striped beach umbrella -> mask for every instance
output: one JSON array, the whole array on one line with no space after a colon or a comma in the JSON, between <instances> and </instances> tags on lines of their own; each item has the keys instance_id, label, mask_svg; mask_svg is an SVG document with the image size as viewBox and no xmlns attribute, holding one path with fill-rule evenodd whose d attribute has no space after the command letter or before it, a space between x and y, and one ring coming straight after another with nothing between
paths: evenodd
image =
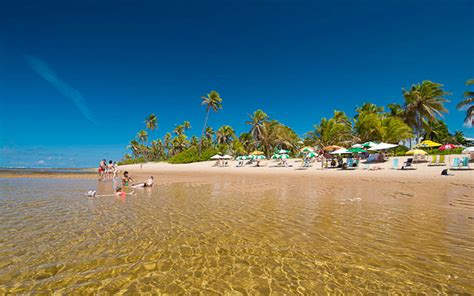
<instances>
[{"instance_id":1,"label":"striped beach umbrella","mask_svg":"<svg viewBox=\"0 0 474 296\"><path fill-rule=\"evenodd\" d=\"M304 157L311 158L317 157L317 154L313 152L310 152Z\"/></svg>"},{"instance_id":2,"label":"striped beach umbrella","mask_svg":"<svg viewBox=\"0 0 474 296\"><path fill-rule=\"evenodd\" d=\"M255 155L254 158L255 159L257 160L266 159L265 155Z\"/></svg>"}]
</instances>

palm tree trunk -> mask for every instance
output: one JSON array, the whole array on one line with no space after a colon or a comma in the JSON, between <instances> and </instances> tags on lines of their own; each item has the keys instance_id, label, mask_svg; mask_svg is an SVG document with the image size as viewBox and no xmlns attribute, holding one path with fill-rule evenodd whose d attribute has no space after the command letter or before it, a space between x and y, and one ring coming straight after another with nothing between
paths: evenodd
<instances>
[{"instance_id":1,"label":"palm tree trunk","mask_svg":"<svg viewBox=\"0 0 474 296\"><path fill-rule=\"evenodd\" d=\"M204 125L203 127L201 136L199 146L198 153L199 157L201 156L202 140L204 136L205 131L208 120L208 119L210 108L207 108L207 109Z\"/></svg>"}]
</instances>

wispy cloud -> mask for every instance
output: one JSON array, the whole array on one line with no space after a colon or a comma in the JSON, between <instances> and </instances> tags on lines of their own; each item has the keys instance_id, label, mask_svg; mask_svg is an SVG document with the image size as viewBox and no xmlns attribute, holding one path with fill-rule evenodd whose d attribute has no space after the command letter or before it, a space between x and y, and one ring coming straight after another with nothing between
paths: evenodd
<instances>
[{"instance_id":1,"label":"wispy cloud","mask_svg":"<svg viewBox=\"0 0 474 296\"><path fill-rule=\"evenodd\" d=\"M79 91L70 86L65 82L60 79L53 70L49 67L47 63L40 59L26 54L25 58L34 71L41 77L51 84L54 87L64 96L72 100L72 101L79 110L87 119L93 123L96 123L92 113L86 104L84 99Z\"/></svg>"}]
</instances>

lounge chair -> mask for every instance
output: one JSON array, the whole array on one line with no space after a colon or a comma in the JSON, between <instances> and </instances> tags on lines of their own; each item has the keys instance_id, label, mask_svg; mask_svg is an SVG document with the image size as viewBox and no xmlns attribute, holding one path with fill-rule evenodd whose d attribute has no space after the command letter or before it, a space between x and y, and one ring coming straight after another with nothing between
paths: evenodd
<instances>
[{"instance_id":1,"label":"lounge chair","mask_svg":"<svg viewBox=\"0 0 474 296\"><path fill-rule=\"evenodd\" d=\"M396 159L393 159L392 164L392 169L393 169L397 170L398 168L399 163L399 159L398 158L394 158Z\"/></svg>"},{"instance_id":2,"label":"lounge chair","mask_svg":"<svg viewBox=\"0 0 474 296\"><path fill-rule=\"evenodd\" d=\"M439 158L438 162L438 166L446 166L445 159L445 155L440 155Z\"/></svg>"},{"instance_id":3,"label":"lounge chair","mask_svg":"<svg viewBox=\"0 0 474 296\"><path fill-rule=\"evenodd\" d=\"M438 155L433 155L431 158L431 162L429 162L428 166L437 166L438 164Z\"/></svg>"},{"instance_id":4,"label":"lounge chair","mask_svg":"<svg viewBox=\"0 0 474 296\"><path fill-rule=\"evenodd\" d=\"M406 162L404 162L404 165L400 168L403 170L405 170L410 169L415 170L416 168L413 164L414 159L412 158L408 158Z\"/></svg>"},{"instance_id":5,"label":"lounge chair","mask_svg":"<svg viewBox=\"0 0 474 296\"><path fill-rule=\"evenodd\" d=\"M463 157L462 159L456 158L454 158L452 167L450 168L453 170L461 170L465 169L469 170L471 169L469 166L469 157Z\"/></svg>"}]
</instances>

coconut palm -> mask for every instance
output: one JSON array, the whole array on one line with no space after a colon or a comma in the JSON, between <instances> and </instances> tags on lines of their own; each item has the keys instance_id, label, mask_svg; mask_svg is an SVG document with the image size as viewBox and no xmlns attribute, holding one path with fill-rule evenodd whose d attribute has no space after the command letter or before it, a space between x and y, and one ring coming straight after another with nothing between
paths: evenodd
<instances>
[{"instance_id":1,"label":"coconut palm","mask_svg":"<svg viewBox=\"0 0 474 296\"><path fill-rule=\"evenodd\" d=\"M142 143L146 143L148 140L148 133L144 130L140 130L137 134L136 136L138 140Z\"/></svg>"},{"instance_id":2,"label":"coconut palm","mask_svg":"<svg viewBox=\"0 0 474 296\"><path fill-rule=\"evenodd\" d=\"M403 89L403 94L405 101L405 111L407 123L415 129L417 142L419 142L420 136L423 129L423 124L428 121L437 119L443 117L443 113L447 113L447 109L444 107L444 103L449 102L445 97L450 94L443 90L443 85L429 81L424 81L420 84L412 85L410 89L407 90Z\"/></svg>"},{"instance_id":3,"label":"coconut palm","mask_svg":"<svg viewBox=\"0 0 474 296\"><path fill-rule=\"evenodd\" d=\"M150 114L145 120L147 130L154 131L156 128L157 130L157 118L154 114Z\"/></svg>"},{"instance_id":4,"label":"coconut palm","mask_svg":"<svg viewBox=\"0 0 474 296\"><path fill-rule=\"evenodd\" d=\"M135 158L139 157L140 153L140 143L136 140L132 140L127 147L127 148L131 150L132 152L133 157Z\"/></svg>"},{"instance_id":5,"label":"coconut palm","mask_svg":"<svg viewBox=\"0 0 474 296\"><path fill-rule=\"evenodd\" d=\"M381 116L381 141L389 143L398 143L403 140L409 139L413 137L413 132L412 128L405 123L401 118L395 116L391 116L385 117Z\"/></svg>"},{"instance_id":6,"label":"coconut palm","mask_svg":"<svg viewBox=\"0 0 474 296\"><path fill-rule=\"evenodd\" d=\"M205 105L206 107L206 115L202 131L201 138L198 151L199 151L199 157L201 154L201 150L202 142L207 124L209 116L209 115L211 108L214 112L218 112L219 109L222 109L222 99L217 91L213 90L206 96L202 96L201 98L202 100L201 105Z\"/></svg>"},{"instance_id":7,"label":"coconut palm","mask_svg":"<svg viewBox=\"0 0 474 296\"><path fill-rule=\"evenodd\" d=\"M230 144L235 137L235 133L234 129L231 126L227 125L223 125L225 126L221 126L217 131L216 135L217 143L220 144Z\"/></svg>"},{"instance_id":8,"label":"coconut palm","mask_svg":"<svg viewBox=\"0 0 474 296\"><path fill-rule=\"evenodd\" d=\"M183 125L185 131L191 129L191 125L189 121L185 121L184 120Z\"/></svg>"},{"instance_id":9,"label":"coconut palm","mask_svg":"<svg viewBox=\"0 0 474 296\"><path fill-rule=\"evenodd\" d=\"M254 146L252 137L251 133L247 133L243 132L245 133L241 133L240 137L239 135L239 140L242 144L245 150L245 151L250 152L250 151Z\"/></svg>"},{"instance_id":10,"label":"coconut palm","mask_svg":"<svg viewBox=\"0 0 474 296\"><path fill-rule=\"evenodd\" d=\"M465 115L465 117L464 122L466 126L472 127L474 124L474 91L465 91L464 96L465 99L457 104L457 109L460 110L467 109ZM470 86L474 85L474 79L471 79L466 82L466 86Z\"/></svg>"},{"instance_id":11,"label":"coconut palm","mask_svg":"<svg viewBox=\"0 0 474 296\"><path fill-rule=\"evenodd\" d=\"M322 118L319 124L314 126L314 130L306 134L311 141L307 141L323 147L331 145L346 145L351 144L354 138L352 134L352 125L350 121L344 112L339 111L335 110L333 118L328 119Z\"/></svg>"},{"instance_id":12,"label":"coconut palm","mask_svg":"<svg viewBox=\"0 0 474 296\"><path fill-rule=\"evenodd\" d=\"M403 107L399 104L393 103L389 104L388 103L387 108L390 110L386 113L391 116L395 116L397 117L404 118L404 116L405 116Z\"/></svg>"},{"instance_id":13,"label":"coconut palm","mask_svg":"<svg viewBox=\"0 0 474 296\"><path fill-rule=\"evenodd\" d=\"M250 120L245 123L251 125L251 128L250 133L252 136L254 140L256 145L260 142L263 136L263 123L267 121L269 117L266 113L259 109L255 111L252 115L249 115Z\"/></svg>"},{"instance_id":14,"label":"coconut palm","mask_svg":"<svg viewBox=\"0 0 474 296\"><path fill-rule=\"evenodd\" d=\"M463 145L465 145L469 142L467 141L466 141L464 133L461 131L456 131L453 136L453 139L456 144Z\"/></svg>"},{"instance_id":15,"label":"coconut palm","mask_svg":"<svg viewBox=\"0 0 474 296\"><path fill-rule=\"evenodd\" d=\"M179 125L175 126L175 127L173 131L174 134L178 136L184 134L185 128L185 126L183 125Z\"/></svg>"},{"instance_id":16,"label":"coconut palm","mask_svg":"<svg viewBox=\"0 0 474 296\"><path fill-rule=\"evenodd\" d=\"M164 139L164 147L166 151L166 155L167 159L169 157L173 146L172 145L172 138L170 133L169 132L165 134Z\"/></svg>"}]
</instances>

